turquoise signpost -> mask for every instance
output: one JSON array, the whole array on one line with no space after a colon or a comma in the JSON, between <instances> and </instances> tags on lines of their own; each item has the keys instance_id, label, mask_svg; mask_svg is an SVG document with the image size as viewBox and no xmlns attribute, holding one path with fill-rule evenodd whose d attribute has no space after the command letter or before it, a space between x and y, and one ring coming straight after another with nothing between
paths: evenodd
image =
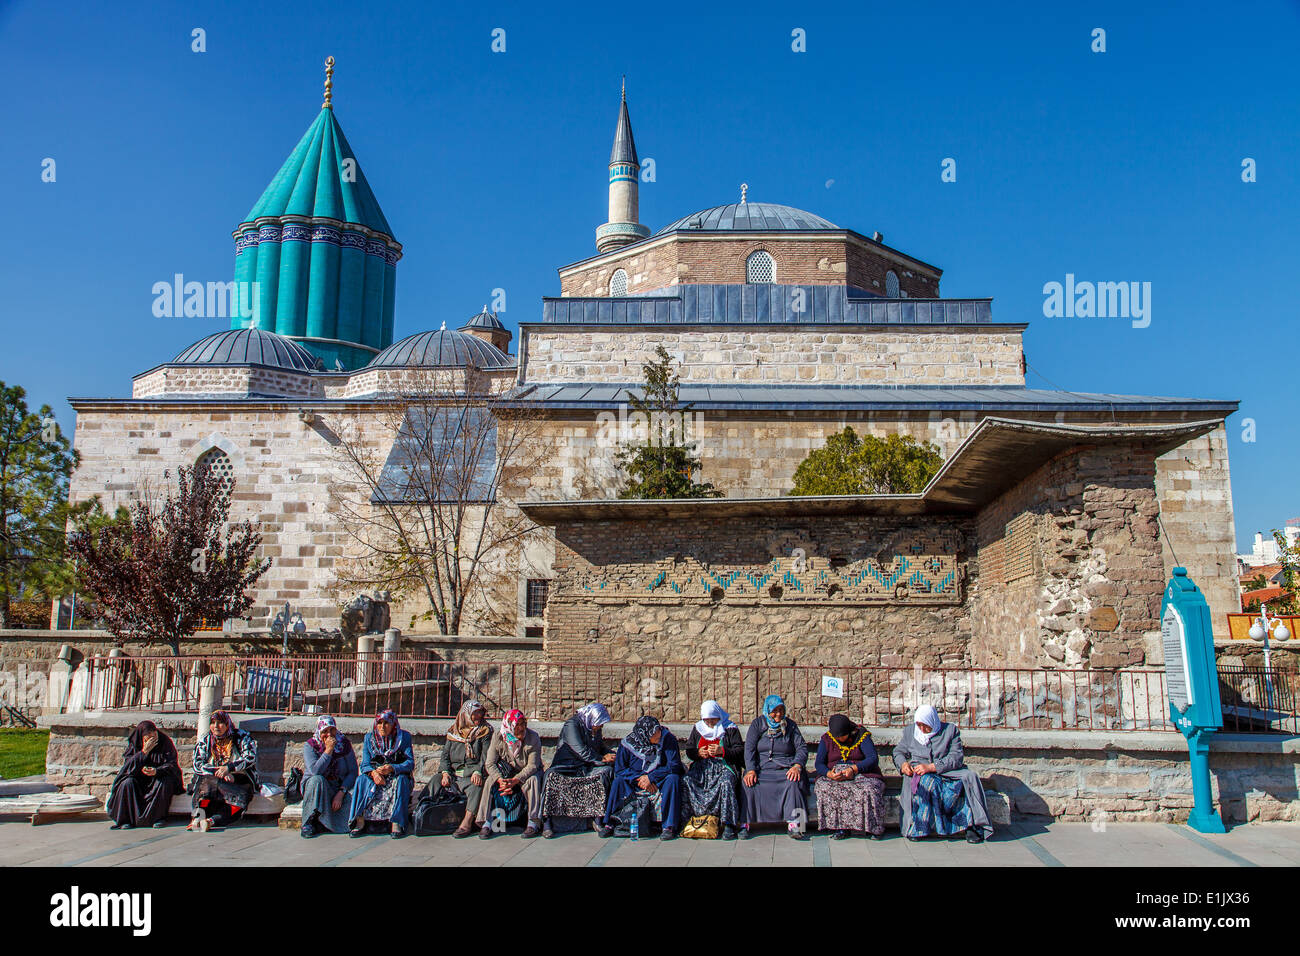
<instances>
[{"instance_id":1,"label":"turquoise signpost","mask_svg":"<svg viewBox=\"0 0 1300 956\"><path fill-rule=\"evenodd\" d=\"M1161 614L1161 629L1171 720L1188 741L1195 805L1189 816L1188 826L1205 833L1224 833L1226 828L1213 806L1208 759L1210 736L1223 725L1210 614L1204 595L1188 576L1185 567L1176 567L1164 593Z\"/></svg>"}]
</instances>

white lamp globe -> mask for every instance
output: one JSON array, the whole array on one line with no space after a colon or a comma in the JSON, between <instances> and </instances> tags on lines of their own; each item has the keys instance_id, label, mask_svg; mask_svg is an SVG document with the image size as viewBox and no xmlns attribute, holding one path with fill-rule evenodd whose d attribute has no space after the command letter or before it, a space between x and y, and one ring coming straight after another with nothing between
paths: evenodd
<instances>
[{"instance_id":1,"label":"white lamp globe","mask_svg":"<svg viewBox=\"0 0 1300 956\"><path fill-rule=\"evenodd\" d=\"M1257 620L1250 628L1248 634L1251 639L1258 642L1262 642L1265 638L1266 632L1261 623Z\"/></svg>"},{"instance_id":2,"label":"white lamp globe","mask_svg":"<svg viewBox=\"0 0 1300 956\"><path fill-rule=\"evenodd\" d=\"M1288 641L1292 635L1284 623L1279 623L1273 633L1274 639L1280 642Z\"/></svg>"}]
</instances>

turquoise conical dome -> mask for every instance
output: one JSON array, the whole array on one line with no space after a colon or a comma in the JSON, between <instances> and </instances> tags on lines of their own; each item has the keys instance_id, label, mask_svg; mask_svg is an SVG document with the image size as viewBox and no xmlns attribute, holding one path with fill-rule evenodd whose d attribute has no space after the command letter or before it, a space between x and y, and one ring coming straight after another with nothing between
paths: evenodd
<instances>
[{"instance_id":1,"label":"turquoise conical dome","mask_svg":"<svg viewBox=\"0 0 1300 956\"><path fill-rule=\"evenodd\" d=\"M325 368L359 369L392 343L395 299L395 268L402 251L330 106L326 104L234 234L236 245L235 282L257 283L254 315L233 317L232 328L257 328L293 338L322 359Z\"/></svg>"}]
</instances>

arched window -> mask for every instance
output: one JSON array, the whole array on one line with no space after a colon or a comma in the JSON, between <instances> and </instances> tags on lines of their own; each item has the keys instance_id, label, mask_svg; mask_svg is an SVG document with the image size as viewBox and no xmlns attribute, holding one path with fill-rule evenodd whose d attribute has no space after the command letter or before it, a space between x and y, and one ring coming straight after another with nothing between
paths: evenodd
<instances>
[{"instance_id":1,"label":"arched window","mask_svg":"<svg viewBox=\"0 0 1300 956\"><path fill-rule=\"evenodd\" d=\"M886 273L885 292L887 298L900 298L900 286L898 277L896 273L891 270Z\"/></svg>"},{"instance_id":2,"label":"arched window","mask_svg":"<svg viewBox=\"0 0 1300 956\"><path fill-rule=\"evenodd\" d=\"M218 447L209 449L202 454L196 462L195 468L196 474L208 474L217 479L227 491L234 483L233 465L228 455Z\"/></svg>"},{"instance_id":3,"label":"arched window","mask_svg":"<svg viewBox=\"0 0 1300 956\"><path fill-rule=\"evenodd\" d=\"M628 276L625 270L617 269L611 278L609 292L610 296L615 297L623 297L627 295L628 289Z\"/></svg>"},{"instance_id":4,"label":"arched window","mask_svg":"<svg viewBox=\"0 0 1300 956\"><path fill-rule=\"evenodd\" d=\"M750 284L765 284L776 283L776 272L774 259L768 252L760 250L752 253L746 260L746 282Z\"/></svg>"}]
</instances>

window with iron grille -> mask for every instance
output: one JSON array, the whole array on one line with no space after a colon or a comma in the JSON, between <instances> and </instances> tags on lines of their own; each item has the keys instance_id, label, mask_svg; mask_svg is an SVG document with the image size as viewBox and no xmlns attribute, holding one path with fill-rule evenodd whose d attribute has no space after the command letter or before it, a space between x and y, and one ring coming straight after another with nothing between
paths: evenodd
<instances>
[{"instance_id":1,"label":"window with iron grille","mask_svg":"<svg viewBox=\"0 0 1300 956\"><path fill-rule=\"evenodd\" d=\"M547 599L549 581L545 579L529 579L527 583L526 598L526 617L540 617L544 616Z\"/></svg>"},{"instance_id":2,"label":"window with iron grille","mask_svg":"<svg viewBox=\"0 0 1300 956\"><path fill-rule=\"evenodd\" d=\"M900 298L900 286L899 279L896 273L891 270L886 273L886 283L885 285L886 297L891 298Z\"/></svg>"},{"instance_id":3,"label":"window with iron grille","mask_svg":"<svg viewBox=\"0 0 1300 956\"><path fill-rule=\"evenodd\" d=\"M628 276L625 270L617 269L611 278L610 283L610 295L613 297L623 297L627 295L628 287Z\"/></svg>"},{"instance_id":4,"label":"window with iron grille","mask_svg":"<svg viewBox=\"0 0 1300 956\"><path fill-rule=\"evenodd\" d=\"M768 252L760 250L753 253L746 259L746 282L752 284L766 284L775 283L776 279L775 263L773 258Z\"/></svg>"},{"instance_id":5,"label":"window with iron grille","mask_svg":"<svg viewBox=\"0 0 1300 956\"><path fill-rule=\"evenodd\" d=\"M215 447L207 450L198 459L195 466L196 473L210 475L218 481L224 489L229 490L234 481L233 470L233 465L228 455L220 449Z\"/></svg>"}]
</instances>

